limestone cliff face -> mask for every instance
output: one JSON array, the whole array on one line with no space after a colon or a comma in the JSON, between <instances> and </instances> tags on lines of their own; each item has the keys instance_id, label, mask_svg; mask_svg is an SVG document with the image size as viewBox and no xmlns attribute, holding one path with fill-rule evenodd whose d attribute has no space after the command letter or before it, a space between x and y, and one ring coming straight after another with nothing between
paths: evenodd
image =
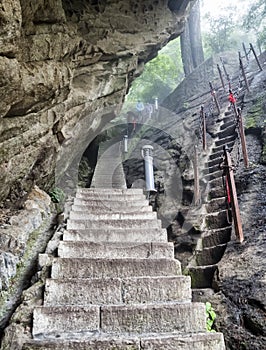
<instances>
[{"instance_id":1,"label":"limestone cliff face","mask_svg":"<svg viewBox=\"0 0 266 350\"><path fill-rule=\"evenodd\" d=\"M158 50L172 38L178 36L183 28L184 19L193 1L186 0L180 1L152 0L147 1L121 0L3 0L0 10L0 92L1 96L0 115L0 200L4 199L10 194L29 190L35 183L46 190L53 186L55 171L59 176L68 169L70 163L74 160L78 162L83 151L104 123L109 120L119 108L134 76L140 72L145 62L155 55Z\"/></svg>"}]
</instances>

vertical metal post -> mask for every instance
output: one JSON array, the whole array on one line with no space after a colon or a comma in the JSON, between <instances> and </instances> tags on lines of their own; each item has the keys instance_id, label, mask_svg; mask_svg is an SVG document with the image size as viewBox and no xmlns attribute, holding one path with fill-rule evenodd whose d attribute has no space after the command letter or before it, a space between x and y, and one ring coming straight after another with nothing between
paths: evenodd
<instances>
[{"instance_id":1,"label":"vertical metal post","mask_svg":"<svg viewBox=\"0 0 266 350\"><path fill-rule=\"evenodd\" d=\"M227 146L224 147L225 169L231 198L232 206L232 212L235 230L236 235L240 243L244 242L244 238L241 219L240 213L237 196L236 188L235 184L233 171L232 167L232 163L229 151L227 147Z\"/></svg>"},{"instance_id":2,"label":"vertical metal post","mask_svg":"<svg viewBox=\"0 0 266 350\"><path fill-rule=\"evenodd\" d=\"M157 192L155 188L154 181L153 162L153 158L152 154L153 148L151 145L146 145L142 147L142 156L144 160L145 176L146 187L146 191L151 192Z\"/></svg>"},{"instance_id":3,"label":"vertical metal post","mask_svg":"<svg viewBox=\"0 0 266 350\"><path fill-rule=\"evenodd\" d=\"M257 63L261 72L263 69L260 63L256 53L252 44L250 42L250 48L252 51L255 57Z\"/></svg>"},{"instance_id":4,"label":"vertical metal post","mask_svg":"<svg viewBox=\"0 0 266 350\"><path fill-rule=\"evenodd\" d=\"M240 107L237 109L238 115L238 121L240 137L241 141L242 151L244 162L245 169L246 168L248 168L249 164L247 149L246 142L245 134L244 129L243 120Z\"/></svg>"},{"instance_id":5,"label":"vertical metal post","mask_svg":"<svg viewBox=\"0 0 266 350\"><path fill-rule=\"evenodd\" d=\"M242 73L243 76L245 81L246 87L248 92L250 92L248 81L246 76L243 64L241 57L240 51L239 53L239 62Z\"/></svg>"},{"instance_id":6,"label":"vertical metal post","mask_svg":"<svg viewBox=\"0 0 266 350\"><path fill-rule=\"evenodd\" d=\"M199 177L198 159L198 149L196 145L194 147L194 160L193 164L194 170L194 205L198 205L200 202L200 194Z\"/></svg>"},{"instance_id":7,"label":"vertical metal post","mask_svg":"<svg viewBox=\"0 0 266 350\"><path fill-rule=\"evenodd\" d=\"M128 135L124 135L123 142L124 140L124 153L127 153L128 151Z\"/></svg>"},{"instance_id":8,"label":"vertical metal post","mask_svg":"<svg viewBox=\"0 0 266 350\"><path fill-rule=\"evenodd\" d=\"M215 102L216 107L219 115L221 112L219 103L217 99L216 93L213 87L211 82L209 82L210 87L211 91L211 95L212 95Z\"/></svg>"},{"instance_id":9,"label":"vertical metal post","mask_svg":"<svg viewBox=\"0 0 266 350\"><path fill-rule=\"evenodd\" d=\"M155 110L158 111L158 99L156 96L155 101Z\"/></svg>"},{"instance_id":10,"label":"vertical metal post","mask_svg":"<svg viewBox=\"0 0 266 350\"><path fill-rule=\"evenodd\" d=\"M205 152L207 147L206 134L206 118L204 110L204 108L205 107L201 106L200 115L202 130L202 137L203 149Z\"/></svg>"},{"instance_id":11,"label":"vertical metal post","mask_svg":"<svg viewBox=\"0 0 266 350\"><path fill-rule=\"evenodd\" d=\"M217 68L219 73L220 79L224 90L225 90L225 86L222 74L219 64L217 64Z\"/></svg>"},{"instance_id":12,"label":"vertical metal post","mask_svg":"<svg viewBox=\"0 0 266 350\"><path fill-rule=\"evenodd\" d=\"M244 43L243 41L242 45L245 55L247 62L249 62L248 54Z\"/></svg>"},{"instance_id":13,"label":"vertical metal post","mask_svg":"<svg viewBox=\"0 0 266 350\"><path fill-rule=\"evenodd\" d=\"M228 82L229 88L230 90L231 88L231 86L230 77L227 71L222 58L221 56L220 58L224 72Z\"/></svg>"}]
</instances>

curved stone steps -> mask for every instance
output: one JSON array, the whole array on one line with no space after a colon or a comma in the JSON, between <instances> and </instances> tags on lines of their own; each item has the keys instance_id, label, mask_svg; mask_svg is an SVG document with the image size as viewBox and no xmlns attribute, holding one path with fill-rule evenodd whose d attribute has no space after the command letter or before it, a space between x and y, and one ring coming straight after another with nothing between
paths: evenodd
<instances>
[{"instance_id":1,"label":"curved stone steps","mask_svg":"<svg viewBox=\"0 0 266 350\"><path fill-rule=\"evenodd\" d=\"M209 247L213 247L221 244L225 244L230 241L231 237L232 228L231 225L226 227L221 229L221 228L210 231L204 232L203 236L202 237L202 244L203 248Z\"/></svg>"},{"instance_id":2,"label":"curved stone steps","mask_svg":"<svg viewBox=\"0 0 266 350\"><path fill-rule=\"evenodd\" d=\"M207 247L203 247L203 249L199 251L196 252L195 261L196 259L197 266L213 265L218 263L221 259L225 251L227 245L227 241L225 244L221 244L218 242L220 244L217 244L213 246Z\"/></svg>"}]
</instances>

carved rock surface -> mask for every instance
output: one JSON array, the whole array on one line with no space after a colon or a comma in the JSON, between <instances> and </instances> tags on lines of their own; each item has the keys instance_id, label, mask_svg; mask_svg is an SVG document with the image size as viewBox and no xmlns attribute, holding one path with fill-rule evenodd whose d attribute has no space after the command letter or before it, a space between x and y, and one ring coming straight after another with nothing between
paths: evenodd
<instances>
[{"instance_id":1,"label":"carved rock surface","mask_svg":"<svg viewBox=\"0 0 266 350\"><path fill-rule=\"evenodd\" d=\"M74 161L75 169L83 152L102 126L114 116L114 112L119 109L128 88L135 75L141 72L144 62L155 56L158 50L172 38L178 36L183 28L183 23L193 1L181 1L178 7L171 1L161 0L151 0L143 2L130 0L110 1L104 0L100 1L86 0L75 1L65 0L3 0L0 11L0 92L1 96L0 117L0 181L2 185L0 191L0 200L5 199L11 192L28 191L35 184L46 190L53 186L55 172L58 177L69 168L69 164Z\"/></svg>"}]
</instances>

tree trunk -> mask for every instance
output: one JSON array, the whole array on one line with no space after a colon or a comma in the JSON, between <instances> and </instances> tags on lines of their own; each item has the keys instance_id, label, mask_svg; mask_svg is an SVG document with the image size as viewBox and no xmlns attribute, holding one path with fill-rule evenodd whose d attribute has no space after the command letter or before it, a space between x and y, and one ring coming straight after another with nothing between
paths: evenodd
<instances>
[{"instance_id":1,"label":"tree trunk","mask_svg":"<svg viewBox=\"0 0 266 350\"><path fill-rule=\"evenodd\" d=\"M185 76L187 76L192 72L194 68L192 56L190 41L189 28L188 22L186 22L184 31L183 32L180 37L181 51L182 60L184 72Z\"/></svg>"},{"instance_id":2,"label":"tree trunk","mask_svg":"<svg viewBox=\"0 0 266 350\"><path fill-rule=\"evenodd\" d=\"M195 68L201 64L204 60L204 56L202 44L201 30L200 17L200 1L198 0L194 5L191 10L189 17L188 23L189 29L189 33L191 49L193 64L194 68Z\"/></svg>"},{"instance_id":3,"label":"tree trunk","mask_svg":"<svg viewBox=\"0 0 266 350\"><path fill-rule=\"evenodd\" d=\"M189 18L186 23L185 28L183 32L180 37L182 61L184 70L185 76L187 76L199 65L204 61L204 56L203 52L201 32L200 19L200 2L201 1L197 0L190 12Z\"/></svg>"}]
</instances>

